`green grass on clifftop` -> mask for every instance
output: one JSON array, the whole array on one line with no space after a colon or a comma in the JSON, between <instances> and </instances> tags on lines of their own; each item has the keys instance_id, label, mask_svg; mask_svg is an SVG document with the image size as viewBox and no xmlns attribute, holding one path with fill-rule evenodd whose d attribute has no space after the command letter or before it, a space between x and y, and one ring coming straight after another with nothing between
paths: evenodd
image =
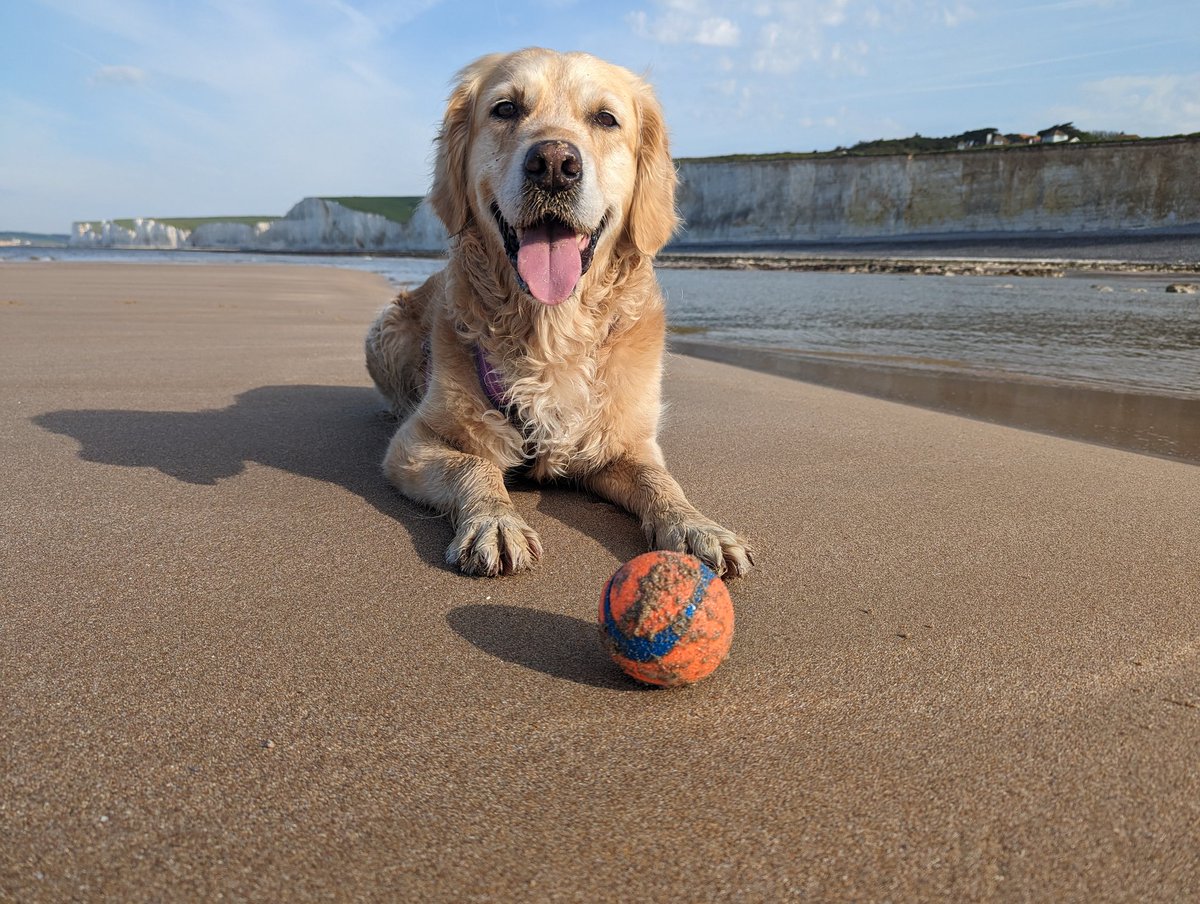
<instances>
[{"instance_id":1,"label":"green grass on clifftop","mask_svg":"<svg viewBox=\"0 0 1200 904\"><path fill-rule=\"evenodd\" d=\"M908 138L865 141L848 148L840 147L833 150L800 152L737 153L707 157L676 157L675 163L704 164L755 163L806 159L810 160L901 155L998 153L1047 150L1055 151L1089 146L1142 144L1200 140L1200 133L1196 133L1151 137L1123 136L1115 138L1099 138L1080 131L1081 140L1077 143L1062 142L1029 145L1021 143L959 149L958 144L964 135L942 138L933 138L917 135Z\"/></svg>"},{"instance_id":2,"label":"green grass on clifftop","mask_svg":"<svg viewBox=\"0 0 1200 904\"><path fill-rule=\"evenodd\" d=\"M261 222L271 222L281 218L276 215L263 215L261 216L221 216L199 217L156 217L142 218L152 220L157 223L182 229L190 232L199 226L209 223L235 223L254 226ZM135 229L135 220L131 218L121 218L110 221L120 227L131 231ZM102 228L104 221L81 221L83 225L88 226L97 231Z\"/></svg>"},{"instance_id":3,"label":"green grass on clifftop","mask_svg":"<svg viewBox=\"0 0 1200 904\"><path fill-rule=\"evenodd\" d=\"M322 200L335 202L351 210L378 215L404 225L410 221L417 206L423 199L417 196L376 197L366 196L349 196L345 197L323 197Z\"/></svg>"}]
</instances>

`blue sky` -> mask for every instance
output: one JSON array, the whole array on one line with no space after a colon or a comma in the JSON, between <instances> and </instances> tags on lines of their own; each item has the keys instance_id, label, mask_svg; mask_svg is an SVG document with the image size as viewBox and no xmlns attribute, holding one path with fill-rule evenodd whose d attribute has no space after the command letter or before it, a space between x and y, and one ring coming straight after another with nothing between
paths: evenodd
<instances>
[{"instance_id":1,"label":"blue sky","mask_svg":"<svg viewBox=\"0 0 1200 904\"><path fill-rule=\"evenodd\" d=\"M74 219L150 216L281 214L304 195L422 194L428 186L432 141L453 72L479 54L533 45L586 50L648 75L665 105L676 156L830 148L880 137L953 134L979 127L1031 132L1065 120L1086 128L1156 135L1200 131L1200 2L1193 0L652 0L604 3L593 0L261 0L7 0L0 7L0 230L66 232Z\"/></svg>"}]
</instances>

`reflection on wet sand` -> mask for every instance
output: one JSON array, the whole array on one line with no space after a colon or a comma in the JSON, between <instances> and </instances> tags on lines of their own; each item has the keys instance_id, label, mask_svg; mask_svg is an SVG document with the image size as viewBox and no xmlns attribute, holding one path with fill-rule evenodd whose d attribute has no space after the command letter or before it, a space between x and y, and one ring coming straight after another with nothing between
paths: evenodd
<instances>
[{"instance_id":1,"label":"reflection on wet sand","mask_svg":"<svg viewBox=\"0 0 1200 904\"><path fill-rule=\"evenodd\" d=\"M780 350L714 343L672 337L672 351L848 391L1082 441L1200 464L1200 398L1095 387L1042 379L1020 378L1005 374L894 365L861 361L855 362Z\"/></svg>"},{"instance_id":2,"label":"reflection on wet sand","mask_svg":"<svg viewBox=\"0 0 1200 904\"><path fill-rule=\"evenodd\" d=\"M926 365L941 360L952 370L993 371L1138 392L1200 395L1200 297L1165 292L1173 278L1157 275L1089 277L1001 279L989 277L952 278L861 274L675 270L661 272L672 329L684 329L709 341L799 351L823 357L851 356L869 361Z\"/></svg>"}]
</instances>

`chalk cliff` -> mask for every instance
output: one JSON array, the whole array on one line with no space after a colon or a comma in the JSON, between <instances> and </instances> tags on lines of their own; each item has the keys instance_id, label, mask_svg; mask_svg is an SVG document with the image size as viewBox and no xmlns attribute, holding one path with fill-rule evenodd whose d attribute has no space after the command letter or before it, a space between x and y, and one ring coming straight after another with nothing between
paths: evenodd
<instances>
[{"instance_id":1,"label":"chalk cliff","mask_svg":"<svg viewBox=\"0 0 1200 904\"><path fill-rule=\"evenodd\" d=\"M691 161L681 164L679 205L687 225L678 242L776 242L974 233L1081 233L1200 226L1200 140L1181 139L1088 146L1034 147L907 156L820 158L726 162Z\"/></svg>"},{"instance_id":2,"label":"chalk cliff","mask_svg":"<svg viewBox=\"0 0 1200 904\"><path fill-rule=\"evenodd\" d=\"M440 252L446 245L445 231L428 205L421 203L407 223L400 223L376 214L352 210L334 201L314 197L301 200L282 218L252 225L232 222L208 222L189 230L146 219L134 219L132 230L112 222L74 224L70 241L75 246L208 250L236 250L285 252L421 251Z\"/></svg>"},{"instance_id":3,"label":"chalk cliff","mask_svg":"<svg viewBox=\"0 0 1200 904\"><path fill-rule=\"evenodd\" d=\"M1030 147L903 156L744 160L732 162L687 161L680 163L679 209L686 223L677 243L784 242L973 233L1076 233L1200 227L1200 140L1192 138L1091 145ZM442 252L446 246L446 231L426 203L420 204L407 224L351 209L329 199L305 198L280 219L254 225L208 222L191 232L151 220L135 220L132 231L111 222L75 225L71 243L84 246L316 252Z\"/></svg>"},{"instance_id":4,"label":"chalk cliff","mask_svg":"<svg viewBox=\"0 0 1200 904\"><path fill-rule=\"evenodd\" d=\"M74 223L67 243L73 246L124 247L173 249L184 247L188 231L150 219L134 219L132 230L112 221Z\"/></svg>"}]
</instances>

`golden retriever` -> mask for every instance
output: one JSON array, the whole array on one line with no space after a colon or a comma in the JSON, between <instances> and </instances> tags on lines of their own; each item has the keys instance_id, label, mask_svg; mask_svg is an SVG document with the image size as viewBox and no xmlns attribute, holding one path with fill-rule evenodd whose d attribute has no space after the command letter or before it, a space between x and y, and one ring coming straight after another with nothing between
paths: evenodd
<instances>
[{"instance_id":1,"label":"golden retriever","mask_svg":"<svg viewBox=\"0 0 1200 904\"><path fill-rule=\"evenodd\" d=\"M367 369L402 421L383 460L385 474L407 497L450 516L455 533L446 560L468 574L493 575L529 570L543 553L539 537L516 511L506 490L505 474L521 471L538 480L569 479L639 516L651 547L692 553L722 574L743 575L753 563L748 544L692 507L667 469L657 439L665 332L664 306L651 261L676 229L675 175L660 107L647 84L627 70L584 54L530 49L482 57L459 72L438 138L434 178L429 201L452 237L448 265L417 289L402 293L379 314L366 339Z\"/></svg>"}]
</instances>

